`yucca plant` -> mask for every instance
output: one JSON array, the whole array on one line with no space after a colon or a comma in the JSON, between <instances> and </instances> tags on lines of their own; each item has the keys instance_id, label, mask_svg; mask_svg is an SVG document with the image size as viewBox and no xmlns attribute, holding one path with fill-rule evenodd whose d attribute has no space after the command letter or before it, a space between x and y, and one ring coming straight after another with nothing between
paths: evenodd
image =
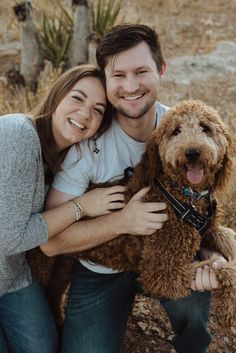
<instances>
[{"instance_id":1,"label":"yucca plant","mask_svg":"<svg viewBox=\"0 0 236 353\"><path fill-rule=\"evenodd\" d=\"M120 12L122 6L123 0L96 0L98 1L94 1L94 6L93 13L94 11L93 25L93 29L98 38L100 38L104 35L106 31L114 25L117 19Z\"/></svg>"},{"instance_id":2,"label":"yucca plant","mask_svg":"<svg viewBox=\"0 0 236 353\"><path fill-rule=\"evenodd\" d=\"M68 12L59 4L61 13L59 17L50 18L44 13L42 23L40 30L41 45L44 53L44 58L52 62L54 67L58 67L62 62L66 61L70 42L71 40L73 28L73 22L72 18Z\"/></svg>"}]
</instances>

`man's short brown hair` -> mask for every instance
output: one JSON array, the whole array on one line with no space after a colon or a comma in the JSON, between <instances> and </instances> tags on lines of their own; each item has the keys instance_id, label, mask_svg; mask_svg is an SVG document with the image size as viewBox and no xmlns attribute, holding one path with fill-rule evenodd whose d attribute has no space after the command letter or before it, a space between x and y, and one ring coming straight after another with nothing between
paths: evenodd
<instances>
[{"instance_id":1,"label":"man's short brown hair","mask_svg":"<svg viewBox=\"0 0 236 353\"><path fill-rule=\"evenodd\" d=\"M165 62L161 47L157 33L150 27L146 25L140 24L121 24L123 25L118 25L109 30L104 36L98 45L96 54L97 62L101 70L104 72L106 66L110 58L119 53L134 47L140 43L145 42L149 47L154 61L155 61L158 72L161 73L162 67Z\"/></svg>"}]
</instances>

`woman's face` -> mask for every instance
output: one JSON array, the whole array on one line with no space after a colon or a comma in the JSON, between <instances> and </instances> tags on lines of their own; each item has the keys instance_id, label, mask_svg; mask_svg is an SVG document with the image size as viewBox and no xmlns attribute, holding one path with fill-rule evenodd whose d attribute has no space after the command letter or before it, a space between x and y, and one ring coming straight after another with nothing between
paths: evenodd
<instances>
[{"instance_id":1,"label":"woman's face","mask_svg":"<svg viewBox=\"0 0 236 353\"><path fill-rule=\"evenodd\" d=\"M104 88L100 80L94 77L84 77L79 80L72 88L68 94L64 97L57 107L52 117L52 124L53 134L59 150L62 150L77 142L87 139L94 135L100 126L102 121L106 105L106 97Z\"/></svg>"}]
</instances>

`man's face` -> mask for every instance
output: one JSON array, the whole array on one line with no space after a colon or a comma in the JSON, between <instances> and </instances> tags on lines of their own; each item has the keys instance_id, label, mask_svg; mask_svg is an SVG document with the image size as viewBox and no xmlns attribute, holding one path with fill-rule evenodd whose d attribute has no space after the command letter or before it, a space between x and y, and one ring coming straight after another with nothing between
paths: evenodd
<instances>
[{"instance_id":1,"label":"man's face","mask_svg":"<svg viewBox=\"0 0 236 353\"><path fill-rule=\"evenodd\" d=\"M109 59L107 66L106 65L105 70L107 89L107 95L110 102L116 109L119 115L132 119L136 119L140 118L150 110L157 100L160 77L155 62L152 57L149 47L145 42L142 42L134 47L120 53ZM162 74L166 71L164 65Z\"/></svg>"}]
</instances>

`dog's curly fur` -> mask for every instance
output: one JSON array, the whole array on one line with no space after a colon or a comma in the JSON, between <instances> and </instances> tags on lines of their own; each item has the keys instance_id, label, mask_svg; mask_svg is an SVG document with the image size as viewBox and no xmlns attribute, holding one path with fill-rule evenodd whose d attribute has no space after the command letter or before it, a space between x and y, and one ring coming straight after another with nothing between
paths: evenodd
<instances>
[{"instance_id":1,"label":"dog's curly fur","mask_svg":"<svg viewBox=\"0 0 236 353\"><path fill-rule=\"evenodd\" d=\"M234 231L221 225L222 207L218 205L214 219L202 238L198 231L178 218L171 206L168 205L168 219L163 228L150 236L142 236L122 235L110 241L92 249L87 250L73 256L88 260L116 269L137 272L145 292L157 297L178 298L190 295L190 284L194 277L196 265L193 260L201 246L217 251L223 255L229 262L217 272L217 278L221 287L213 292L213 305L217 305L217 318L221 327L228 328L235 322L236 314L236 240ZM147 144L146 150L141 160L127 186L126 197L127 203L137 191L146 186L152 187L143 201L151 201L166 202L156 183L157 177L167 190L180 201L185 203L189 200L182 194L182 189L187 186L198 192L209 189L215 199L218 192L223 190L227 183L232 170L232 162L233 156L231 139L227 128L215 110L199 101L183 101L168 111L163 118L159 128L153 132ZM197 167L203 170L202 178L193 184L189 180L189 174L188 170ZM63 265L61 258L58 273L54 273L54 280L49 287L58 299L59 290L55 293L52 283L58 283ZM200 213L205 214L209 203L204 199L200 199L195 205ZM199 156L194 161L188 158L187 150L199 150ZM199 262L199 267L208 262Z\"/></svg>"}]
</instances>

